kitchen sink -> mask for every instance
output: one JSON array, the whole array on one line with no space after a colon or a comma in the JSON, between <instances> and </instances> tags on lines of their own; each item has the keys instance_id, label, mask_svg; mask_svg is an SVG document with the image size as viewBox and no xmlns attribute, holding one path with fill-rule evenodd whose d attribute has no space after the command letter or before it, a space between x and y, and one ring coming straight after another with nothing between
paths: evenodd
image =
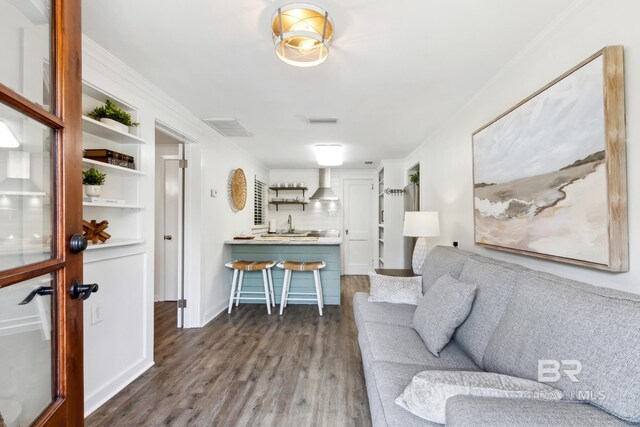
<instances>
[{"instance_id":1,"label":"kitchen sink","mask_svg":"<svg viewBox=\"0 0 640 427\"><path fill-rule=\"evenodd\" d=\"M298 230L298 231L294 230L293 232L281 231L282 232L270 233L262 234L261 237L306 237L309 233L309 231Z\"/></svg>"}]
</instances>

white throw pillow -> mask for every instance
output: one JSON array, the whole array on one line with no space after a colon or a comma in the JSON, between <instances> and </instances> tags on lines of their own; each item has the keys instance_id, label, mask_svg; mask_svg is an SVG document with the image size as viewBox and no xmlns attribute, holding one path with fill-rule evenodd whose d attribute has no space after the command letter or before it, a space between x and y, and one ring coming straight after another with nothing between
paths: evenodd
<instances>
[{"instance_id":1,"label":"white throw pillow","mask_svg":"<svg viewBox=\"0 0 640 427\"><path fill-rule=\"evenodd\" d=\"M530 380L493 373L485 372L453 371L431 371L427 370L419 373L414 376L411 382L400 395L396 398L395 403L417 416L435 423L445 424L445 417L446 401L451 397L458 395L504 398L538 399L543 400L561 400L564 395L561 391L547 385Z\"/></svg>"},{"instance_id":2,"label":"white throw pillow","mask_svg":"<svg viewBox=\"0 0 640 427\"><path fill-rule=\"evenodd\" d=\"M381 302L417 305L422 297L422 276L410 277L399 277L380 275L370 271L369 275L370 281L370 295L367 301L374 302Z\"/></svg>"}]
</instances>

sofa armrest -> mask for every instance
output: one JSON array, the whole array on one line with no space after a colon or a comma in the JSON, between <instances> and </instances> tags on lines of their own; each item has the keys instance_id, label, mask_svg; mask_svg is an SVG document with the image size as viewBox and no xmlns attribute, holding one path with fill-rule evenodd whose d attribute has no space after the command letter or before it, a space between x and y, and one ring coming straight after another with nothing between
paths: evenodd
<instances>
[{"instance_id":1,"label":"sofa armrest","mask_svg":"<svg viewBox=\"0 0 640 427\"><path fill-rule=\"evenodd\" d=\"M596 426L627 426L631 425L589 404L583 403L563 401L552 401L521 399L508 399L466 396L455 396L447 400L446 407L446 427L487 426L569 426L581 427L589 425Z\"/></svg>"}]
</instances>

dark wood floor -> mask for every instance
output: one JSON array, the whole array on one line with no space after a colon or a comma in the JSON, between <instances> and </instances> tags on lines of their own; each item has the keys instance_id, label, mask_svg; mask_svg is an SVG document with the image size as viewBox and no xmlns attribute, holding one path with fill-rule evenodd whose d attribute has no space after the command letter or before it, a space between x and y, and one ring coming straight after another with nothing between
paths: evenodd
<instances>
[{"instance_id":1,"label":"dark wood floor","mask_svg":"<svg viewBox=\"0 0 640 427\"><path fill-rule=\"evenodd\" d=\"M353 292L368 290L367 276L342 276L342 306L326 306L323 318L318 316L317 306L288 305L283 317L276 314L268 316L264 305L242 305L230 315L225 312L204 328L179 330L175 326L175 303L155 303L155 365L85 420L88 426L309 426L370 426L371 422L352 308Z\"/></svg>"}]
</instances>

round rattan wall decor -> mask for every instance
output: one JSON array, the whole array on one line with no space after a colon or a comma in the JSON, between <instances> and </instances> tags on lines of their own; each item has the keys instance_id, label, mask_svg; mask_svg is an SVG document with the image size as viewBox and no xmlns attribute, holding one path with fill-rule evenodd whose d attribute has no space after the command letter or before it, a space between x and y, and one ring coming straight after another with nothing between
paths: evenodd
<instances>
[{"instance_id":1,"label":"round rattan wall decor","mask_svg":"<svg viewBox=\"0 0 640 427\"><path fill-rule=\"evenodd\" d=\"M230 197L231 203L233 208L237 210L242 210L245 208L247 199L247 184L246 177L242 169L238 168L232 174L230 185Z\"/></svg>"}]
</instances>

